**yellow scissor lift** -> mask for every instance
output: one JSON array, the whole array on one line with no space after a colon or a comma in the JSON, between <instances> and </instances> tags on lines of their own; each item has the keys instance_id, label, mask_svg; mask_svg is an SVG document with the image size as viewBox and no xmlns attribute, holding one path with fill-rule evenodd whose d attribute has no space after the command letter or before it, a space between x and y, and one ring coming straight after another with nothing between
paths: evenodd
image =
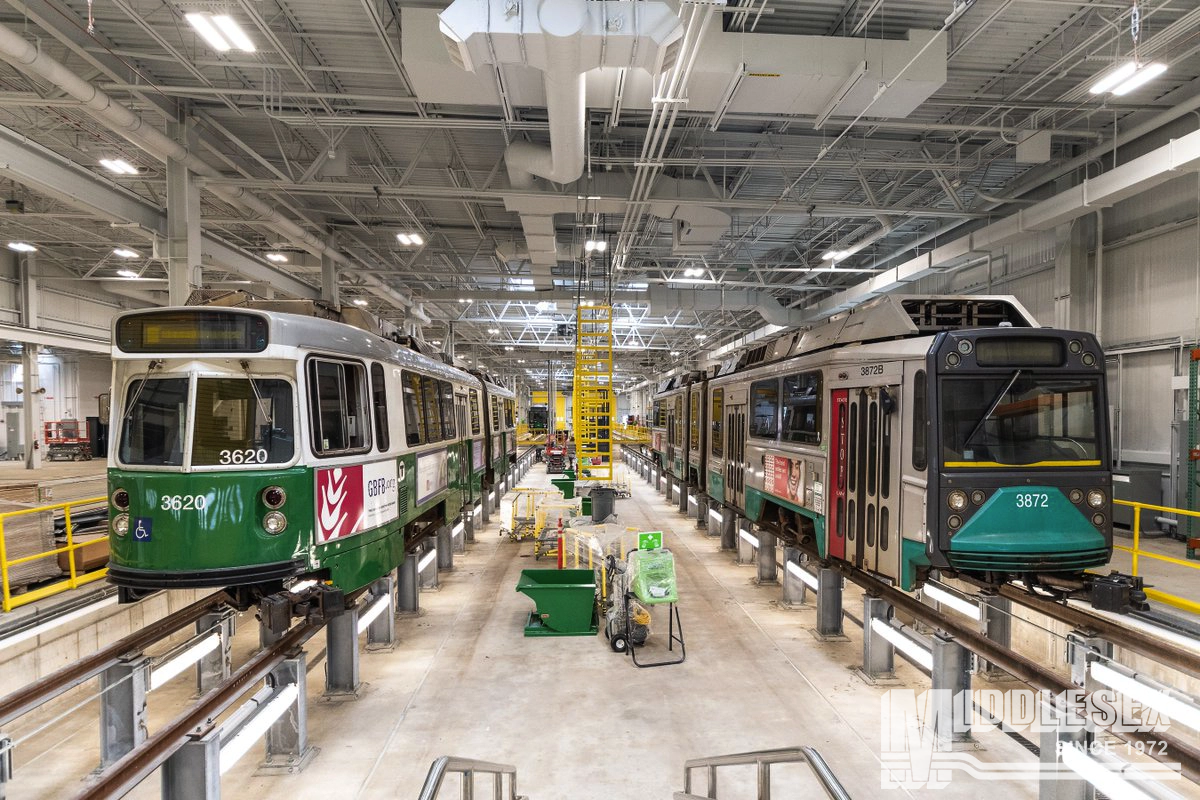
<instances>
[{"instance_id":1,"label":"yellow scissor lift","mask_svg":"<svg viewBox=\"0 0 1200 800\"><path fill-rule=\"evenodd\" d=\"M576 454L581 478L608 484L613 480L612 442L612 427L615 416L615 396L613 391L612 330L612 306L581 303L577 308L577 338L575 351L573 417Z\"/></svg>"}]
</instances>

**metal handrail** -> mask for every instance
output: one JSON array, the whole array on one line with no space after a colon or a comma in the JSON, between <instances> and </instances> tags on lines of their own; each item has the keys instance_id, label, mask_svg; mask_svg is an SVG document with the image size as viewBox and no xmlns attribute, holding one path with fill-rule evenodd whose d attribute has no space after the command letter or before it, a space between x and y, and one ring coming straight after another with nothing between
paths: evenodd
<instances>
[{"instance_id":1,"label":"metal handrail","mask_svg":"<svg viewBox=\"0 0 1200 800\"><path fill-rule=\"evenodd\" d=\"M418 800L432 800L437 797L444 779L448 773L461 773L463 777L461 795L462 800L474 800L474 777L476 773L490 774L494 776L493 800L523 800L516 795L516 770L515 766L459 757L441 756L432 763ZM504 774L510 776L508 792L504 792Z\"/></svg>"},{"instance_id":2,"label":"metal handrail","mask_svg":"<svg viewBox=\"0 0 1200 800\"><path fill-rule=\"evenodd\" d=\"M1190 569L1200 569L1200 562L1192 560L1185 560L1163 555L1142 549L1141 544L1141 513L1143 509L1151 511L1174 514L1178 517L1200 517L1200 512L1139 502L1114 499L1113 504L1133 508L1132 535L1133 542L1132 547L1114 543L1114 549L1131 554L1131 574L1139 577L1139 559L1144 558ZM1171 594L1152 588L1148 588L1144 590L1147 597L1194 614L1200 614L1200 602Z\"/></svg>"},{"instance_id":3,"label":"metal handrail","mask_svg":"<svg viewBox=\"0 0 1200 800\"><path fill-rule=\"evenodd\" d=\"M692 771L696 769L708 769L708 787L707 798L717 798L717 771L718 767L756 765L758 781L758 800L771 800L770 768L772 764L806 761L832 800L850 800L850 796L841 784L818 751L808 746L755 751L694 759L685 762L685 791L674 794L675 800L690 800L699 796L692 793Z\"/></svg>"}]
</instances>

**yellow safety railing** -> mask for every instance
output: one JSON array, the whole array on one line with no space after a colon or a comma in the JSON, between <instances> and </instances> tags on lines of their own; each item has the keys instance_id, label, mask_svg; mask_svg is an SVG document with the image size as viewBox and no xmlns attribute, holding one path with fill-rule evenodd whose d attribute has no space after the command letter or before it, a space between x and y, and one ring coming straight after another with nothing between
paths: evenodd
<instances>
[{"instance_id":1,"label":"yellow safety railing","mask_svg":"<svg viewBox=\"0 0 1200 800\"><path fill-rule=\"evenodd\" d=\"M1115 504L1133 508L1132 536L1133 542L1132 547L1114 544L1114 549L1130 553L1132 558L1131 575L1139 576L1139 558L1146 558L1200 571L1200 561L1193 561L1166 556L1144 550L1140 546L1140 533L1141 511L1147 510L1189 517L1200 518L1200 513L1186 510L1131 501L1113 500ZM1200 614L1200 603L1148 587L1145 592L1149 598L1195 614Z\"/></svg>"},{"instance_id":2,"label":"yellow safety railing","mask_svg":"<svg viewBox=\"0 0 1200 800\"><path fill-rule=\"evenodd\" d=\"M649 444L651 440L651 433L649 428L641 426L622 424L615 428L616 437L620 439L623 443L640 444Z\"/></svg>"},{"instance_id":3,"label":"yellow safety railing","mask_svg":"<svg viewBox=\"0 0 1200 800\"><path fill-rule=\"evenodd\" d=\"M76 564L76 552L84 548L107 540L107 536L76 543L72 511L87 506L95 506L106 502L107 498L102 496L8 512L0 513L0 583L2 587L2 611L8 612L15 608L70 590L105 577L107 573L107 566L94 571L80 573ZM26 515L59 511L63 513L65 526L66 544L61 547L11 560L7 558L6 525L9 520ZM14 567L44 558L55 557L63 553L68 554L68 575L66 579L13 596L10 581L10 570Z\"/></svg>"}]
</instances>

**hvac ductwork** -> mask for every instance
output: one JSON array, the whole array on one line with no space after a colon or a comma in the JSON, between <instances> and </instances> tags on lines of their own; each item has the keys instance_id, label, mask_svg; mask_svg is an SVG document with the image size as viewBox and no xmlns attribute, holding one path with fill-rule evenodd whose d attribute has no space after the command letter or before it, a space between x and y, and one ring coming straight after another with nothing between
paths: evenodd
<instances>
[{"instance_id":1,"label":"hvac ductwork","mask_svg":"<svg viewBox=\"0 0 1200 800\"><path fill-rule=\"evenodd\" d=\"M89 114L134 145L163 161L174 160L199 176L216 179L224 177L219 169L200 158L173 139L144 121L142 117L78 75L6 26L0 25L0 57L23 72L43 78L80 102ZM292 243L318 256L325 256L346 267L355 266L350 259L275 210L269 203L246 189L206 186L210 192L221 199L249 211ZM363 277L373 293L388 302L411 308L411 301L372 276Z\"/></svg>"},{"instance_id":2,"label":"hvac ductwork","mask_svg":"<svg viewBox=\"0 0 1200 800\"><path fill-rule=\"evenodd\" d=\"M662 314L676 310L703 312L708 311L756 311L767 323L788 327L805 323L805 314L797 309L790 309L782 305L777 298L765 292L750 290L679 290L651 287L648 292L651 314Z\"/></svg>"}]
</instances>

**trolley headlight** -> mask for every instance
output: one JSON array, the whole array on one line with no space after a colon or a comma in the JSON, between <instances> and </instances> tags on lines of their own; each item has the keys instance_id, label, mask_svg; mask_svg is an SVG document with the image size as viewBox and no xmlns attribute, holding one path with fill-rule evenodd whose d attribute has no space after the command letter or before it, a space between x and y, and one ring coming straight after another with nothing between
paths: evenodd
<instances>
[{"instance_id":1,"label":"trolley headlight","mask_svg":"<svg viewBox=\"0 0 1200 800\"><path fill-rule=\"evenodd\" d=\"M959 341L957 346L958 352L964 355L970 354L973 349L973 345L970 339L964 339Z\"/></svg>"},{"instance_id":2,"label":"trolley headlight","mask_svg":"<svg viewBox=\"0 0 1200 800\"><path fill-rule=\"evenodd\" d=\"M122 513L113 517L112 522L112 531L119 537L124 537L128 533L130 521L128 513Z\"/></svg>"},{"instance_id":3,"label":"trolley headlight","mask_svg":"<svg viewBox=\"0 0 1200 800\"><path fill-rule=\"evenodd\" d=\"M1082 352L1082 344L1080 340L1070 340L1068 347L1071 353L1077 355Z\"/></svg>"},{"instance_id":4,"label":"trolley headlight","mask_svg":"<svg viewBox=\"0 0 1200 800\"><path fill-rule=\"evenodd\" d=\"M982 505L986 497L986 493L984 491L976 489L971 494L971 500L974 505Z\"/></svg>"},{"instance_id":5,"label":"trolley headlight","mask_svg":"<svg viewBox=\"0 0 1200 800\"><path fill-rule=\"evenodd\" d=\"M957 366L961 360L960 356L956 352L952 352L946 355L946 362L948 366L953 367Z\"/></svg>"},{"instance_id":6,"label":"trolley headlight","mask_svg":"<svg viewBox=\"0 0 1200 800\"><path fill-rule=\"evenodd\" d=\"M1104 525L1105 521L1105 517L1102 513L1097 513L1092 516L1092 521L1095 526L1099 527Z\"/></svg>"},{"instance_id":7,"label":"trolley headlight","mask_svg":"<svg viewBox=\"0 0 1200 800\"><path fill-rule=\"evenodd\" d=\"M287 497L285 490L277 486L270 486L263 490L261 497L263 503L270 509L278 509L285 504Z\"/></svg>"},{"instance_id":8,"label":"trolley headlight","mask_svg":"<svg viewBox=\"0 0 1200 800\"><path fill-rule=\"evenodd\" d=\"M966 508L968 501L966 493L960 490L952 490L947 497L947 503L949 508L953 511L961 511Z\"/></svg>"},{"instance_id":9,"label":"trolley headlight","mask_svg":"<svg viewBox=\"0 0 1200 800\"><path fill-rule=\"evenodd\" d=\"M946 522L951 531L956 531L962 526L963 522L962 518L957 515L951 515Z\"/></svg>"},{"instance_id":10,"label":"trolley headlight","mask_svg":"<svg viewBox=\"0 0 1200 800\"><path fill-rule=\"evenodd\" d=\"M1072 503L1078 505L1083 501L1083 492L1079 489L1072 489L1069 493L1069 498Z\"/></svg>"},{"instance_id":11,"label":"trolley headlight","mask_svg":"<svg viewBox=\"0 0 1200 800\"><path fill-rule=\"evenodd\" d=\"M264 530L271 535L277 535L283 532L287 526L287 519L285 515L278 511L271 511L264 516L262 522Z\"/></svg>"},{"instance_id":12,"label":"trolley headlight","mask_svg":"<svg viewBox=\"0 0 1200 800\"><path fill-rule=\"evenodd\" d=\"M1087 492L1087 501L1089 505L1094 508L1099 508L1104 505L1106 498L1104 492L1094 489Z\"/></svg>"},{"instance_id":13,"label":"trolley headlight","mask_svg":"<svg viewBox=\"0 0 1200 800\"><path fill-rule=\"evenodd\" d=\"M1096 362L1096 356L1089 352L1083 354L1081 360L1084 365L1089 367L1094 365Z\"/></svg>"},{"instance_id":14,"label":"trolley headlight","mask_svg":"<svg viewBox=\"0 0 1200 800\"><path fill-rule=\"evenodd\" d=\"M118 488L111 494L111 502L114 507L122 511L126 511L129 509L130 499L128 492L122 488Z\"/></svg>"}]
</instances>

